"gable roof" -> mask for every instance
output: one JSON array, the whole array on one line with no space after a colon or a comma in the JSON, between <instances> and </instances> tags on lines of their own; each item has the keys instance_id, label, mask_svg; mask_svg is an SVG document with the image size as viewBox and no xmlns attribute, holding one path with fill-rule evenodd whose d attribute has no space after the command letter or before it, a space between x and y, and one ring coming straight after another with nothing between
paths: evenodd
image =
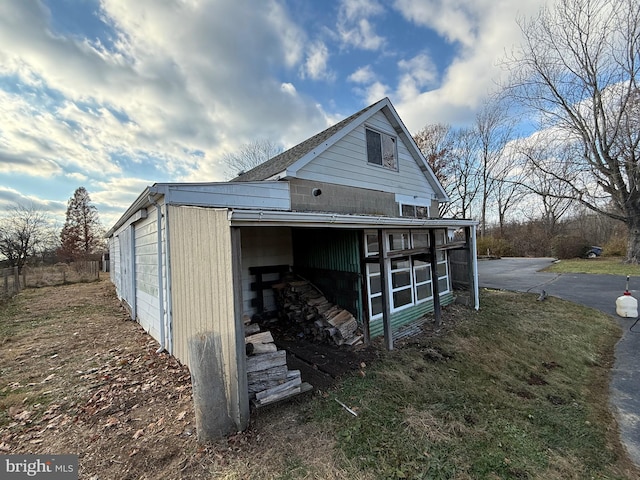
<instances>
[{"instance_id":1,"label":"gable roof","mask_svg":"<svg viewBox=\"0 0 640 480\"><path fill-rule=\"evenodd\" d=\"M378 112L382 111L387 119L404 142L412 156L433 188L439 201L450 201L444 189L427 163L425 158L399 117L387 96L377 102L364 108L332 126L231 180L233 182L238 182L272 180L289 177L295 177L297 170L307 164L314 158Z\"/></svg>"}]
</instances>

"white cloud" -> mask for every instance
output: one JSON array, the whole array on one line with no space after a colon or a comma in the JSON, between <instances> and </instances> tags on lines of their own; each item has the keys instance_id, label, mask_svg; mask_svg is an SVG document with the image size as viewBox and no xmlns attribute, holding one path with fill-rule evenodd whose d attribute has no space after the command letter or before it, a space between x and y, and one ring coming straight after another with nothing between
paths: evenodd
<instances>
[{"instance_id":1,"label":"white cloud","mask_svg":"<svg viewBox=\"0 0 640 480\"><path fill-rule=\"evenodd\" d=\"M428 55L422 53L408 60L402 60L398 62L398 67L401 74L398 84L397 93L401 101L410 101L418 95L425 87L434 85L437 78L437 69Z\"/></svg>"},{"instance_id":2,"label":"white cloud","mask_svg":"<svg viewBox=\"0 0 640 480\"><path fill-rule=\"evenodd\" d=\"M0 1L0 76L15 78L21 85L33 89L33 94L16 93L0 88L0 173L62 177L92 181L108 175L121 176L126 165L136 164L136 171L158 181L223 180L223 170L217 162L222 155L259 136L289 146L327 126L328 116L311 98L300 96L293 85L279 78L278 71L293 76L302 65L305 50L311 53L306 59L307 75L328 79L328 50L318 43L307 50L309 39L278 0L263 0L258 9L253 2L223 2L216 0L161 2L153 0L101 0L100 15L113 31L113 46L52 32L49 13L39 1ZM100 190L91 193L97 198L109 196ZM114 186L96 183L98 189Z\"/></svg>"},{"instance_id":3,"label":"white cloud","mask_svg":"<svg viewBox=\"0 0 640 480\"><path fill-rule=\"evenodd\" d=\"M335 74L328 67L329 51L325 43L320 41L318 41L311 44L308 49L306 60L301 70L301 77L316 80L326 80L330 81L335 78Z\"/></svg>"},{"instance_id":4,"label":"white cloud","mask_svg":"<svg viewBox=\"0 0 640 480\"><path fill-rule=\"evenodd\" d=\"M407 20L435 31L450 42L457 53L443 73L438 85L432 85L427 78L429 69L424 70L422 78L425 82L421 85L419 79L402 77L392 98L409 129L415 131L425 125L425 119L434 118L434 111L439 122L461 123L473 118L473 112L496 86L503 72L497 64L506 51L522 40L516 21L517 16L534 14L545 0L523 0L517 3L505 1L485 0L396 0L394 6Z\"/></svg>"},{"instance_id":5,"label":"white cloud","mask_svg":"<svg viewBox=\"0 0 640 480\"><path fill-rule=\"evenodd\" d=\"M355 83L363 84L372 83L376 80L376 76L370 64L365 66L361 67L354 72L348 76L348 81Z\"/></svg>"},{"instance_id":6,"label":"white cloud","mask_svg":"<svg viewBox=\"0 0 640 480\"><path fill-rule=\"evenodd\" d=\"M344 45L366 50L377 50L384 46L386 42L385 38L377 34L375 30L375 25L370 22L368 18L378 16L384 13L384 9L376 0L342 0L338 14L337 32L340 40Z\"/></svg>"}]
</instances>

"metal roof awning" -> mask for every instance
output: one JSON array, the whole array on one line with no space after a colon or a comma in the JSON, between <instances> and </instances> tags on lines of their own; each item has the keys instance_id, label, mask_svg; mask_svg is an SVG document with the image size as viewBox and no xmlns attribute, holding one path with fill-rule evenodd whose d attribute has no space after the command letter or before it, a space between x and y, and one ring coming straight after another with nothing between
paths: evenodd
<instances>
[{"instance_id":1,"label":"metal roof awning","mask_svg":"<svg viewBox=\"0 0 640 480\"><path fill-rule=\"evenodd\" d=\"M228 215L231 226L289 226L335 228L369 229L390 228L455 228L470 227L478 225L477 221L465 219L427 219L404 217L394 217L363 215L329 213L317 212L302 212L258 210L230 209Z\"/></svg>"}]
</instances>

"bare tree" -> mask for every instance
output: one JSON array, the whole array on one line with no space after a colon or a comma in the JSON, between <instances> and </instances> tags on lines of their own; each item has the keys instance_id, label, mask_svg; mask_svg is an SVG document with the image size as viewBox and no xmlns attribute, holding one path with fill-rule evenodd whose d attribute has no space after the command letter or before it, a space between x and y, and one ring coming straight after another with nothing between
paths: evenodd
<instances>
[{"instance_id":1,"label":"bare tree","mask_svg":"<svg viewBox=\"0 0 640 480\"><path fill-rule=\"evenodd\" d=\"M564 182L569 191L559 196L572 198L591 210L625 222L627 229L627 262L636 263L640 260L640 132L638 81L640 61L640 3L635 0L560 0L552 7L544 7L535 18L519 21L524 38L523 44L506 62L513 74L506 91L512 98L531 110L540 121L539 127L552 129L565 135L579 154L561 160L567 162L569 171L579 170L584 174L574 181L562 178L563 168L550 169L549 173Z\"/></svg>"},{"instance_id":2,"label":"bare tree","mask_svg":"<svg viewBox=\"0 0 640 480\"><path fill-rule=\"evenodd\" d=\"M0 256L4 257L9 267L17 267L21 271L28 259L38 254L43 250L51 246L52 231L47 214L36 209L33 205L27 206L18 204L7 209L4 216L0 218Z\"/></svg>"},{"instance_id":3,"label":"bare tree","mask_svg":"<svg viewBox=\"0 0 640 480\"><path fill-rule=\"evenodd\" d=\"M414 140L426 159L429 165L447 193L450 198L455 197L456 183L453 153L453 140L451 126L442 124L427 124L413 136ZM453 203L441 203L440 208L439 215L443 216L450 212Z\"/></svg>"},{"instance_id":4,"label":"bare tree","mask_svg":"<svg viewBox=\"0 0 640 480\"><path fill-rule=\"evenodd\" d=\"M243 144L236 152L223 155L223 161L225 168L225 175L230 179L235 177L250 170L282 152L283 148L279 145L269 140L256 140L249 143Z\"/></svg>"},{"instance_id":5,"label":"bare tree","mask_svg":"<svg viewBox=\"0 0 640 480\"><path fill-rule=\"evenodd\" d=\"M449 184L448 193L452 201L448 204L444 204L447 213L454 218L470 218L472 214L472 209L481 187L480 179L478 175L479 167L478 161L479 139L476 130L472 128L462 128L451 132L452 150L450 167L452 180Z\"/></svg>"},{"instance_id":6,"label":"bare tree","mask_svg":"<svg viewBox=\"0 0 640 480\"><path fill-rule=\"evenodd\" d=\"M480 181L480 232L483 236L487 230L487 213L490 201L497 183L500 172L497 171L501 168L501 160L504 156L504 151L511 137L510 123L507 121L506 110L498 101L486 103L476 117L475 127L478 138L479 153L478 164L478 174Z\"/></svg>"},{"instance_id":7,"label":"bare tree","mask_svg":"<svg viewBox=\"0 0 640 480\"><path fill-rule=\"evenodd\" d=\"M526 162L525 179L522 184L531 192L535 194L535 199L530 202L529 215L525 215L531 220L541 219L547 235L552 236L557 234L557 225L560 220L577 201L571 195L572 189L571 185L581 183L582 172L575 169L571 160L576 153L571 149L571 144L559 141L558 138L547 138L543 136L538 136L536 141L530 141L520 150Z\"/></svg>"},{"instance_id":8,"label":"bare tree","mask_svg":"<svg viewBox=\"0 0 640 480\"><path fill-rule=\"evenodd\" d=\"M521 162L517 160L518 155L512 148L504 151L500 161L497 163L493 173L494 185L493 197L497 211L500 236L503 236L508 212L512 210L516 205L520 205L530 192L524 185L527 177L527 173L526 166Z\"/></svg>"}]
</instances>

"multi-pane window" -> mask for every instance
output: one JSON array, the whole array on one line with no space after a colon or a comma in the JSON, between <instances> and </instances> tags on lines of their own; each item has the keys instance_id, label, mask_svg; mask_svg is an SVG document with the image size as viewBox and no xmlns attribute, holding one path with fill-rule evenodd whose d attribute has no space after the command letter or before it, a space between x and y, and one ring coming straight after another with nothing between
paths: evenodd
<instances>
[{"instance_id":1,"label":"multi-pane window","mask_svg":"<svg viewBox=\"0 0 640 480\"><path fill-rule=\"evenodd\" d=\"M449 290L449 284L448 267L447 256L446 251L442 250L436 251L437 261L438 285L438 289L440 294L447 293Z\"/></svg>"},{"instance_id":2,"label":"multi-pane window","mask_svg":"<svg viewBox=\"0 0 640 480\"><path fill-rule=\"evenodd\" d=\"M404 202L401 206L401 217L422 218L429 218L429 207L409 204L404 204Z\"/></svg>"},{"instance_id":3,"label":"multi-pane window","mask_svg":"<svg viewBox=\"0 0 640 480\"><path fill-rule=\"evenodd\" d=\"M396 138L392 136L369 129L365 129L366 135L367 159L368 163L381 166L393 170L397 170L397 159Z\"/></svg>"},{"instance_id":4,"label":"multi-pane window","mask_svg":"<svg viewBox=\"0 0 640 480\"><path fill-rule=\"evenodd\" d=\"M433 298L433 291L431 265L423 253L392 258L387 261L389 276L389 288L390 308L392 312L411 305L415 305ZM399 252L406 250L427 249L430 245L430 239L428 230L416 230L414 231L394 231L387 234L385 240L388 252ZM382 316L382 281L379 263L369 263L367 267L367 278L369 290L369 309L372 319ZM450 292L447 256L446 250L438 250L436 256L439 294ZM377 233L366 232L365 237L366 256L378 256L380 252ZM436 233L436 243L446 242L446 232L439 229Z\"/></svg>"},{"instance_id":5,"label":"multi-pane window","mask_svg":"<svg viewBox=\"0 0 640 480\"><path fill-rule=\"evenodd\" d=\"M382 283L379 264L372 263L367 265L367 277L369 293L369 309L372 318L382 314Z\"/></svg>"},{"instance_id":6,"label":"multi-pane window","mask_svg":"<svg viewBox=\"0 0 640 480\"><path fill-rule=\"evenodd\" d=\"M414 259L413 264L414 281L416 296L416 304L429 299L433 297L431 272L431 267L430 263L419 259Z\"/></svg>"},{"instance_id":7,"label":"multi-pane window","mask_svg":"<svg viewBox=\"0 0 640 480\"><path fill-rule=\"evenodd\" d=\"M390 263L391 285L391 303L392 309L397 309L403 306L408 305L413 303L413 291L411 261L411 257L403 257L405 258L391 259Z\"/></svg>"}]
</instances>

